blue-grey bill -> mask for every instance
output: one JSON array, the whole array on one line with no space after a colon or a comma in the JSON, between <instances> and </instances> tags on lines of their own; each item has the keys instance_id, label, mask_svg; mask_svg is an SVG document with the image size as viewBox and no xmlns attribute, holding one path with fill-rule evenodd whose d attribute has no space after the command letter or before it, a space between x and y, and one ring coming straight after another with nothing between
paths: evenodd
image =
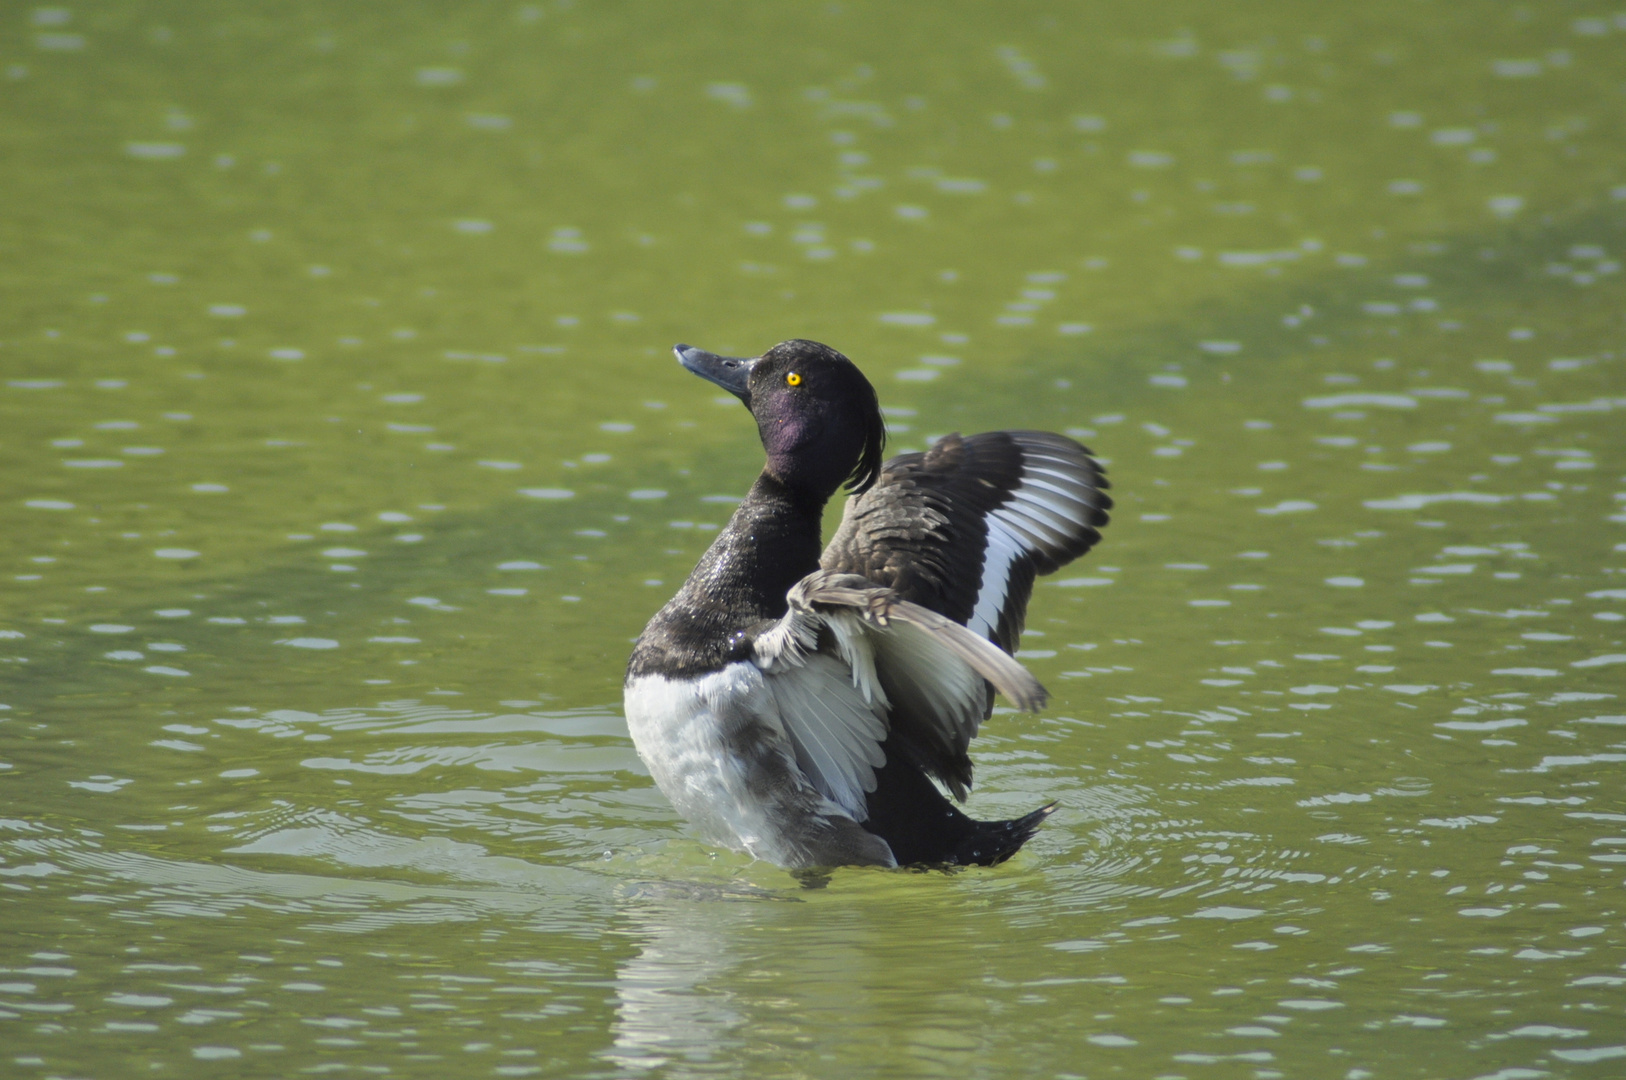
<instances>
[{"instance_id":1,"label":"blue-grey bill","mask_svg":"<svg viewBox=\"0 0 1626 1080\"><path fill-rule=\"evenodd\" d=\"M681 365L691 372L721 387L738 397L749 406L749 375L758 360L754 358L741 358L725 357L683 344L676 344L673 349Z\"/></svg>"}]
</instances>

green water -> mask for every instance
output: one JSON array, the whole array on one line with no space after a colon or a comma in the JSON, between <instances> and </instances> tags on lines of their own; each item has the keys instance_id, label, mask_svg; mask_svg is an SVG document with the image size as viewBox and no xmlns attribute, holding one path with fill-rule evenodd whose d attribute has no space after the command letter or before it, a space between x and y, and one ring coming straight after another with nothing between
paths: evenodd
<instances>
[{"instance_id":1,"label":"green water","mask_svg":"<svg viewBox=\"0 0 1626 1080\"><path fill-rule=\"evenodd\" d=\"M242 2L10 7L0 14L0 1068L0 1076L1312 1077L1610 1077L1626 1069L1626 129L1626 18L1612 5L1230 3L321 5ZM672 341L748 354L795 335L830 341L877 382L898 450L945 432L1017 425L1070 431L1107 458L1120 506L1100 548L1036 590L1022 655L1054 695L1043 715L996 714L975 747L979 817L1062 808L1011 864L957 874L841 870L823 890L696 841L653 788L627 741L618 698L628 643L681 580L761 461L748 415L671 361Z\"/></svg>"}]
</instances>

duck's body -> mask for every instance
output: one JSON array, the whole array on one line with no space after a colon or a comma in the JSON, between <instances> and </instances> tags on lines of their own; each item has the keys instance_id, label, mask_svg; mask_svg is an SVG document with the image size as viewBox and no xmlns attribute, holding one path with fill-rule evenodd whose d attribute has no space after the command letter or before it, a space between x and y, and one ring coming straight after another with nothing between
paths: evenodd
<instances>
[{"instance_id":1,"label":"duck's body","mask_svg":"<svg viewBox=\"0 0 1626 1080\"><path fill-rule=\"evenodd\" d=\"M1026 709L1042 705L1044 689L1012 658L1035 573L1048 573L1090 548L1106 521L1106 483L1086 450L1061 436L1037 432L998 432L941 439L931 450L879 463L884 431L873 390L851 362L827 346L792 340L753 360L731 360L679 345L683 365L739 395L757 418L769 463L678 594L649 622L629 661L624 703L634 743L662 791L710 840L788 867L1002 862L1019 848L1052 808L1008 822L976 822L957 810L930 777L963 799L972 777L967 745L989 713L995 688ZM843 481L857 490L828 549L820 552L822 508Z\"/></svg>"}]
</instances>

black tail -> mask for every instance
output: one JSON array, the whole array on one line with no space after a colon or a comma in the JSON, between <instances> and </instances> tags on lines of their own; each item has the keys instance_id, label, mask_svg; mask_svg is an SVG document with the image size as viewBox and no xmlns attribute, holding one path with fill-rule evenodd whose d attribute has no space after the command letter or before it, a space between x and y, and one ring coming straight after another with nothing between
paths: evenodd
<instances>
[{"instance_id":1,"label":"black tail","mask_svg":"<svg viewBox=\"0 0 1626 1080\"><path fill-rule=\"evenodd\" d=\"M877 789L867 797L869 816L862 827L887 841L900 865L997 865L1014 855L1056 808L1053 803L1014 820L981 822L964 815L903 753L889 753L887 763L876 772Z\"/></svg>"},{"instance_id":2,"label":"black tail","mask_svg":"<svg viewBox=\"0 0 1626 1080\"><path fill-rule=\"evenodd\" d=\"M1050 803L1019 818L1009 820L988 822L974 821L975 832L956 849L955 857L951 861L958 864L993 866L1005 861L1017 852L1055 810L1058 804Z\"/></svg>"}]
</instances>

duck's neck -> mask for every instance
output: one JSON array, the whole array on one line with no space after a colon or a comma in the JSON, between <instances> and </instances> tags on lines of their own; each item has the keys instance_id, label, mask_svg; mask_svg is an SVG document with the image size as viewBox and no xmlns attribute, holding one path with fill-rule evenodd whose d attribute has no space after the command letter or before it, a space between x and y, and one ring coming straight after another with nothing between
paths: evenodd
<instances>
[{"instance_id":1,"label":"duck's neck","mask_svg":"<svg viewBox=\"0 0 1626 1080\"><path fill-rule=\"evenodd\" d=\"M778 618L787 611L786 593L797 581L820 566L822 512L828 496L794 490L764 470L690 576L682 592L694 594L693 599L721 605L754 622L764 618Z\"/></svg>"},{"instance_id":2,"label":"duck's neck","mask_svg":"<svg viewBox=\"0 0 1626 1080\"><path fill-rule=\"evenodd\" d=\"M790 488L765 470L675 597L650 621L633 652L628 671L629 678L649 673L685 677L717 670L738 658L736 634L766 619L780 619L788 609L786 594L796 582L819 567L822 510L828 496L807 494Z\"/></svg>"}]
</instances>

